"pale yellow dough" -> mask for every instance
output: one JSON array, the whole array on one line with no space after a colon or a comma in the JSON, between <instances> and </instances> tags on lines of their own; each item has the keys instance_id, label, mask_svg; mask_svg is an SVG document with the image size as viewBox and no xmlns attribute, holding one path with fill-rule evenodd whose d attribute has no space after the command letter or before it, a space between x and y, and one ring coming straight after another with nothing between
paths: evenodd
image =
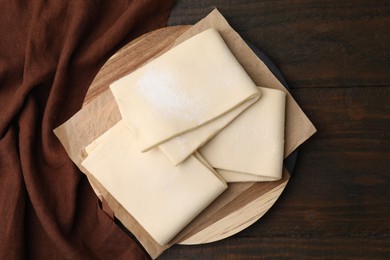
<instances>
[{"instance_id":1,"label":"pale yellow dough","mask_svg":"<svg viewBox=\"0 0 390 260\"><path fill-rule=\"evenodd\" d=\"M187 40L134 72L113 83L110 88L118 105L122 118L135 137L139 150L144 152L159 146L175 166L180 163L227 125L231 121L259 98L260 93L253 82L232 54L220 35L215 29L209 29Z\"/></svg>"},{"instance_id":2,"label":"pale yellow dough","mask_svg":"<svg viewBox=\"0 0 390 260\"><path fill-rule=\"evenodd\" d=\"M81 163L107 190L140 224L160 245L165 245L196 216L227 188L226 183L213 169L195 156L191 156L181 164L175 167L159 149L153 149L142 154L135 145L135 138L124 124L122 120L85 148L89 156Z\"/></svg>"},{"instance_id":3,"label":"pale yellow dough","mask_svg":"<svg viewBox=\"0 0 390 260\"><path fill-rule=\"evenodd\" d=\"M246 110L204 146L199 151L203 156L222 176L228 182L261 181L272 181L279 180L282 175L284 148L284 138L285 106L286 94L279 90L259 87L262 97L254 104Z\"/></svg>"}]
</instances>

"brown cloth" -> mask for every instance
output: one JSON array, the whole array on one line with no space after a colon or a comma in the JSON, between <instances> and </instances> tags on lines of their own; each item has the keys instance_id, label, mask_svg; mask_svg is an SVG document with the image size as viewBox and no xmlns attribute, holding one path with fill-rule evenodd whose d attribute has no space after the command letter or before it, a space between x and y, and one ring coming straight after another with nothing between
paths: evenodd
<instances>
[{"instance_id":1,"label":"brown cloth","mask_svg":"<svg viewBox=\"0 0 390 260\"><path fill-rule=\"evenodd\" d=\"M0 185L0 259L137 259L146 257L142 249L121 230L98 206L98 200L85 177L71 161L52 131L80 109L88 87L101 66L121 45L146 32L165 25L172 5L172 0L162 1L101 1L95 0L73 1L32 1L10 0L1 2L0 7Z\"/></svg>"}]
</instances>

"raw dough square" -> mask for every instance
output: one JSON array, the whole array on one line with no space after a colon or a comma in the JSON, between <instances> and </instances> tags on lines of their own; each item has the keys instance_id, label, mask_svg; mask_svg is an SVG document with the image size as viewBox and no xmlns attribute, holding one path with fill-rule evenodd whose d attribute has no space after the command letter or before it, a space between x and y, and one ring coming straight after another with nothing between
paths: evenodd
<instances>
[{"instance_id":1,"label":"raw dough square","mask_svg":"<svg viewBox=\"0 0 390 260\"><path fill-rule=\"evenodd\" d=\"M144 152L159 146L175 166L180 163L211 138L243 111L259 98L260 93L253 82L236 59L232 54L217 30L209 29L194 36L132 73L111 84L110 88L115 98L124 121L135 137L139 150Z\"/></svg>"},{"instance_id":2,"label":"raw dough square","mask_svg":"<svg viewBox=\"0 0 390 260\"><path fill-rule=\"evenodd\" d=\"M262 94L261 98L254 104L246 110L205 145L199 151L204 157L222 176L228 182L253 181L273 181L278 180L282 177L282 172L284 153L284 140L285 110L286 94L279 90L259 87Z\"/></svg>"},{"instance_id":3,"label":"raw dough square","mask_svg":"<svg viewBox=\"0 0 390 260\"><path fill-rule=\"evenodd\" d=\"M85 149L89 154L82 164L107 190L139 223L160 245L165 245L194 218L228 187L219 175L194 156L190 156L186 161L175 167L160 150L154 149L143 154L136 148L134 138L122 121L120 121Z\"/></svg>"}]
</instances>

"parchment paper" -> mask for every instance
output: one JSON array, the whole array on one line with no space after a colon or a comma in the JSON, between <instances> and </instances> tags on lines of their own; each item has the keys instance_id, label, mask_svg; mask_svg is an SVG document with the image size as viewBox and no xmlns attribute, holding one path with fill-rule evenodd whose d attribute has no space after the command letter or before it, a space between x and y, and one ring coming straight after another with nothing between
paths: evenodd
<instances>
[{"instance_id":1,"label":"parchment paper","mask_svg":"<svg viewBox=\"0 0 390 260\"><path fill-rule=\"evenodd\" d=\"M108 89L86 105L82 109L66 122L53 131L61 142L72 161L85 173L98 196L104 197L116 216L135 236L145 248L152 258L156 257L173 244L181 240L187 233L196 231L198 224L213 218L213 214L225 206L240 194L251 187L254 183L243 183L231 184L228 190L224 193L204 211L168 245L163 247L157 244L123 207L81 166L81 162L86 156L85 147L121 119L120 114L111 92ZM222 15L215 9L205 18L192 27L175 40L176 45L196 34L211 27L218 29L230 49L255 83L260 86L279 89L287 92L285 142L285 158L317 130L300 108L293 98L267 67L253 52L242 39L229 25ZM276 186L279 182L274 182Z\"/></svg>"}]
</instances>

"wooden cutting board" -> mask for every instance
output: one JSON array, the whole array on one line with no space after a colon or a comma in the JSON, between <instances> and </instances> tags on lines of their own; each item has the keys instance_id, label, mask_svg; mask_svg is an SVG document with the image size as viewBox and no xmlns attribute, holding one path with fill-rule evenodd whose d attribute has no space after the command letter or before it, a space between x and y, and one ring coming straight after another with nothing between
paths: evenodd
<instances>
[{"instance_id":1,"label":"wooden cutting board","mask_svg":"<svg viewBox=\"0 0 390 260\"><path fill-rule=\"evenodd\" d=\"M289 173L285 169L282 180L276 182L256 183L238 183L230 184L228 190L204 212L199 215L190 225L193 227L190 232L177 242L181 244L201 244L216 241L233 235L244 229L255 222L267 212L282 193L290 177ZM84 101L84 105L90 102L107 90L110 84L120 78L133 71L148 61L160 55L171 47L177 37L191 26L176 26L163 28L146 34L129 43L111 57L100 70L96 77L91 84ZM220 203L224 203L224 207L219 207Z\"/></svg>"}]
</instances>

